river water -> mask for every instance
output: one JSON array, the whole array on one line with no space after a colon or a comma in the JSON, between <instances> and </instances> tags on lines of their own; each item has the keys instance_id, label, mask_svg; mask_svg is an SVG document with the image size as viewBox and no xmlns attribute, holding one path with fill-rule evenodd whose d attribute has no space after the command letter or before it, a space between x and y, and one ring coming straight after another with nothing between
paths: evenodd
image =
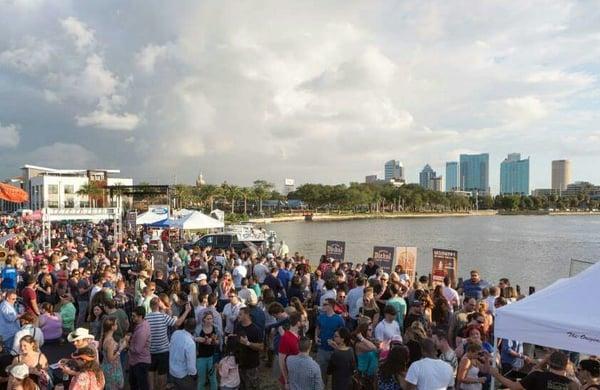
<instances>
[{"instance_id":1,"label":"river water","mask_svg":"<svg viewBox=\"0 0 600 390\"><path fill-rule=\"evenodd\" d=\"M508 277L513 285L520 284L526 294L528 286L535 286L538 290L558 279L569 275L571 259L576 259L594 262L600 259L600 216L474 216L470 217L381 219L323 222L287 222L270 224L268 228L276 231L279 239L285 240L292 253L298 251L311 259L313 265L324 252L326 239L346 241L346 261L361 262L371 256L374 245L395 246L414 246L418 247L417 271L419 275L431 273L433 248L458 250L458 276L467 277L471 269L478 269L486 280L496 283L500 277ZM584 269L581 263L575 263L574 270Z\"/></svg>"}]
</instances>

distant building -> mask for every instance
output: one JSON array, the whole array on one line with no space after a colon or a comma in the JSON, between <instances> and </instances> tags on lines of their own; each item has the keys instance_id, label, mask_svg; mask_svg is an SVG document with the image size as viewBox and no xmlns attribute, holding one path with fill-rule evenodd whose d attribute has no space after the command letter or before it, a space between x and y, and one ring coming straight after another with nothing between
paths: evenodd
<instances>
[{"instance_id":1,"label":"distant building","mask_svg":"<svg viewBox=\"0 0 600 390\"><path fill-rule=\"evenodd\" d=\"M198 187L199 188L205 185L206 183L206 182L203 177L203 175L201 172L197 178L195 183L197 188Z\"/></svg>"},{"instance_id":2,"label":"distant building","mask_svg":"<svg viewBox=\"0 0 600 390\"><path fill-rule=\"evenodd\" d=\"M510 195L514 194L523 195L529 195L529 158L525 159L521 159L521 155L518 153L510 153L500 166L500 195Z\"/></svg>"},{"instance_id":3,"label":"distant building","mask_svg":"<svg viewBox=\"0 0 600 390\"><path fill-rule=\"evenodd\" d=\"M551 195L558 195L559 191L558 190L550 189L535 189L532 191L532 195L534 196L541 197L547 197Z\"/></svg>"},{"instance_id":4,"label":"distant building","mask_svg":"<svg viewBox=\"0 0 600 390\"><path fill-rule=\"evenodd\" d=\"M396 160L390 160L385 163L384 168L384 179L387 181L393 179L404 180L404 171L403 166L401 162Z\"/></svg>"},{"instance_id":5,"label":"distant building","mask_svg":"<svg viewBox=\"0 0 600 390\"><path fill-rule=\"evenodd\" d=\"M476 192L480 195L486 195L490 194L489 179L489 153L483 153L481 154L472 154L474 155L464 154L460 154L460 170L459 174L460 180L460 187L462 191L467 191L473 194Z\"/></svg>"},{"instance_id":6,"label":"distant building","mask_svg":"<svg viewBox=\"0 0 600 390\"><path fill-rule=\"evenodd\" d=\"M295 180L293 179L286 178L284 181L283 191L283 195L287 195L292 192L295 191Z\"/></svg>"},{"instance_id":7,"label":"distant building","mask_svg":"<svg viewBox=\"0 0 600 390\"><path fill-rule=\"evenodd\" d=\"M378 179L377 175L367 175L365 178L365 183L370 184L376 183L378 180Z\"/></svg>"},{"instance_id":8,"label":"distant building","mask_svg":"<svg viewBox=\"0 0 600 390\"><path fill-rule=\"evenodd\" d=\"M567 189L568 184L570 184L572 180L572 176L571 163L569 160L553 160L552 163L552 173L551 188L559 191L563 191Z\"/></svg>"},{"instance_id":9,"label":"distant building","mask_svg":"<svg viewBox=\"0 0 600 390\"><path fill-rule=\"evenodd\" d=\"M426 189L432 189L431 186L431 180L436 177L436 172L431 168L429 164L426 164L422 171L420 172L419 176L419 180L420 186Z\"/></svg>"},{"instance_id":10,"label":"distant building","mask_svg":"<svg viewBox=\"0 0 600 390\"><path fill-rule=\"evenodd\" d=\"M446 162L446 184L445 188L446 192L455 191L460 190L459 181L459 166L457 161Z\"/></svg>"},{"instance_id":11,"label":"distant building","mask_svg":"<svg viewBox=\"0 0 600 390\"><path fill-rule=\"evenodd\" d=\"M129 186L133 185L133 178L117 178L109 176L120 172L119 170L99 169L90 169L86 170L76 169L56 169L30 165L22 166L23 188L29 195L29 202L26 207L35 210L43 208L65 208L96 207L100 208L113 207L107 190L102 190L97 194L91 196L78 194L79 190L85 186L92 183L100 188L117 185ZM123 201L131 203L131 199L128 197Z\"/></svg>"},{"instance_id":12,"label":"distant building","mask_svg":"<svg viewBox=\"0 0 600 390\"><path fill-rule=\"evenodd\" d=\"M443 176L437 176L430 179L430 187L429 187L431 190L440 192L444 191L444 187Z\"/></svg>"},{"instance_id":13,"label":"distant building","mask_svg":"<svg viewBox=\"0 0 600 390\"><path fill-rule=\"evenodd\" d=\"M582 181L578 181L574 183L568 184L565 190L560 192L562 196L576 196L582 193L587 194L593 190L598 189L598 187L589 182Z\"/></svg>"}]
</instances>

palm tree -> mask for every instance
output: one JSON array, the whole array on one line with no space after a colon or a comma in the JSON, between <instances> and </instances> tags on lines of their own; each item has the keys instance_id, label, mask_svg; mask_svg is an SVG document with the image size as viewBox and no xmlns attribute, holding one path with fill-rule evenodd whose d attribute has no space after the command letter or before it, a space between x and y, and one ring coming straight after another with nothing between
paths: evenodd
<instances>
[{"instance_id":1,"label":"palm tree","mask_svg":"<svg viewBox=\"0 0 600 390\"><path fill-rule=\"evenodd\" d=\"M255 196L259 199L259 211L262 215L263 210L262 209L262 203L265 198L271 193L274 188L274 185L264 180L257 180L253 182L253 188Z\"/></svg>"},{"instance_id":2,"label":"palm tree","mask_svg":"<svg viewBox=\"0 0 600 390\"><path fill-rule=\"evenodd\" d=\"M87 196L88 200L88 205L91 207L96 207L96 201L95 197L103 193L103 189L99 185L94 182L89 182L82 185L77 192L78 195L83 195Z\"/></svg>"},{"instance_id":3,"label":"palm tree","mask_svg":"<svg viewBox=\"0 0 600 390\"><path fill-rule=\"evenodd\" d=\"M208 184L204 185L200 188L199 196L202 202L208 201L210 206L210 211L214 210L213 209L215 199L222 195L222 188L214 185Z\"/></svg>"},{"instance_id":4,"label":"palm tree","mask_svg":"<svg viewBox=\"0 0 600 390\"><path fill-rule=\"evenodd\" d=\"M241 196L243 197L244 203L244 215L247 215L247 204L248 200L252 200L254 197L254 193L252 189L253 188L243 187L240 190Z\"/></svg>"},{"instance_id":5,"label":"palm tree","mask_svg":"<svg viewBox=\"0 0 600 390\"><path fill-rule=\"evenodd\" d=\"M230 200L231 204L231 211L232 215L234 213L235 201L238 198L242 196L242 194L239 187L235 185L231 185L224 182L221 186L222 191L223 195L226 199Z\"/></svg>"}]
</instances>

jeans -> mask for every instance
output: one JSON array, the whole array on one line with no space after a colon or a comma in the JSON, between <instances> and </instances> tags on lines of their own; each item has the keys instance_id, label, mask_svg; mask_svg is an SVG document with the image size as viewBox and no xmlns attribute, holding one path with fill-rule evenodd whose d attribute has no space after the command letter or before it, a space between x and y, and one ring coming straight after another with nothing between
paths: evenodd
<instances>
[{"instance_id":1,"label":"jeans","mask_svg":"<svg viewBox=\"0 0 600 390\"><path fill-rule=\"evenodd\" d=\"M217 386L216 369L215 371L213 356L209 357L201 357L197 358L196 364L198 375L198 390L204 390L208 380L210 390L217 390Z\"/></svg>"},{"instance_id":2,"label":"jeans","mask_svg":"<svg viewBox=\"0 0 600 390\"><path fill-rule=\"evenodd\" d=\"M327 373L329 362L333 353L333 351L329 351L319 348L317 352L317 362L321 370L321 375L324 383L326 384L327 382Z\"/></svg>"},{"instance_id":3,"label":"jeans","mask_svg":"<svg viewBox=\"0 0 600 390\"><path fill-rule=\"evenodd\" d=\"M129 374L130 390L148 390L149 386L149 373L150 363L139 363L129 367Z\"/></svg>"},{"instance_id":4,"label":"jeans","mask_svg":"<svg viewBox=\"0 0 600 390\"><path fill-rule=\"evenodd\" d=\"M78 306L79 310L77 318L77 327L81 327L86 321L87 310L89 303L88 301L78 301Z\"/></svg>"}]
</instances>

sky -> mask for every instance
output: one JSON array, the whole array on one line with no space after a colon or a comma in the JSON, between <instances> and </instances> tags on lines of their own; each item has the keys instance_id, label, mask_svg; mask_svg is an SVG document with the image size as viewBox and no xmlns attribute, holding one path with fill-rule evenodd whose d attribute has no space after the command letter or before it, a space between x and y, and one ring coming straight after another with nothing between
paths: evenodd
<instances>
[{"instance_id":1,"label":"sky","mask_svg":"<svg viewBox=\"0 0 600 390\"><path fill-rule=\"evenodd\" d=\"M0 0L0 178L16 175L24 163L59 168L115 168L134 180L155 183L192 183L201 171L208 182L248 185L260 177L281 186L286 177L298 182L344 183L363 180L369 173L383 175L383 162L393 158L403 162L409 182L418 182L418 173L426 163L445 176L445 161L457 160L460 153L490 152L490 184L494 193L499 188L499 164L511 152L531 157L530 188L549 188L552 159L571 159L574 179L600 183L600 8L596 1L279 1L184 1L132 0L128 1Z\"/></svg>"}]
</instances>

